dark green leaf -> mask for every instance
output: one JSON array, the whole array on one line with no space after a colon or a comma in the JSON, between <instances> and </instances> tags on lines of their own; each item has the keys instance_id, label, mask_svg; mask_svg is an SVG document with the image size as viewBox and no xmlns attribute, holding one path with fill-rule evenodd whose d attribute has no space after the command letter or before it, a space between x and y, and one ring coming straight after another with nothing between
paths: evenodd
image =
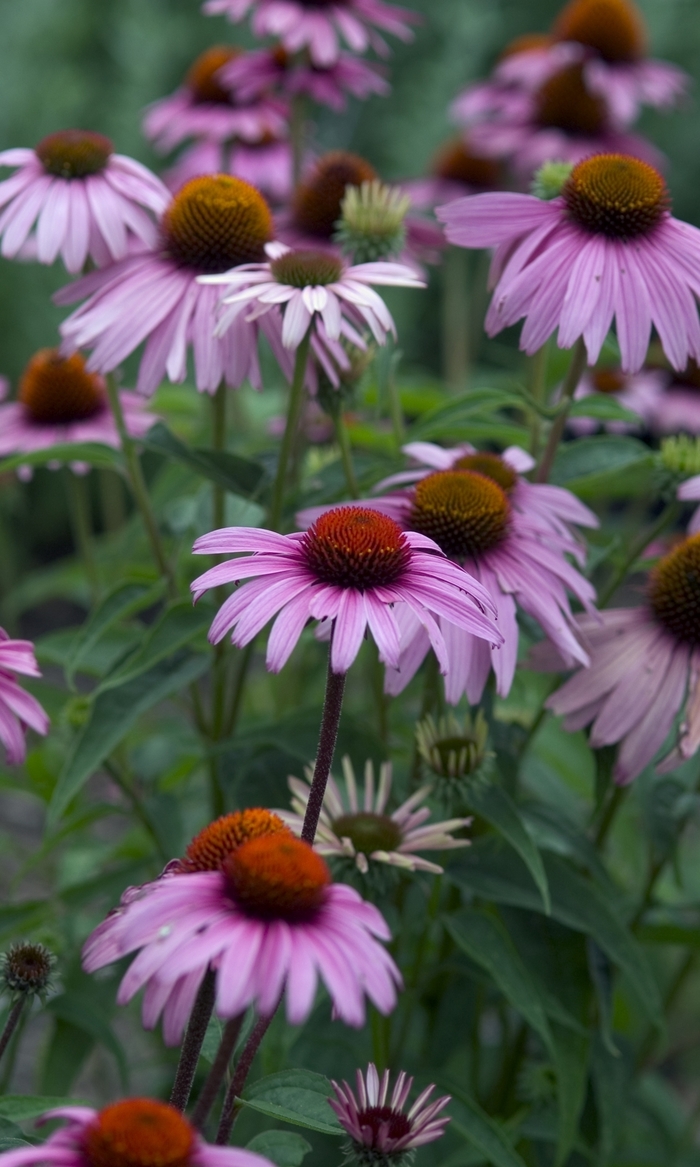
<instances>
[{"instance_id":1,"label":"dark green leaf","mask_svg":"<svg viewBox=\"0 0 700 1167\"><path fill-rule=\"evenodd\" d=\"M20 933L28 934L43 921L50 912L50 902L42 900L31 900L17 904L7 905L0 907L0 942Z\"/></svg>"},{"instance_id":2,"label":"dark green leaf","mask_svg":"<svg viewBox=\"0 0 700 1167\"><path fill-rule=\"evenodd\" d=\"M162 423L157 423L142 442L146 448L184 464L196 473L214 482L226 490L247 498L259 498L267 482L266 469L258 463L226 451L189 447L168 430Z\"/></svg>"},{"instance_id":3,"label":"dark green leaf","mask_svg":"<svg viewBox=\"0 0 700 1167\"><path fill-rule=\"evenodd\" d=\"M271 1130L257 1134L247 1145L247 1149L264 1156L280 1167L299 1167L306 1155L312 1151L311 1145L301 1136L294 1132L278 1130Z\"/></svg>"},{"instance_id":4,"label":"dark green leaf","mask_svg":"<svg viewBox=\"0 0 700 1167\"><path fill-rule=\"evenodd\" d=\"M484 1155L485 1159L496 1167L525 1167L524 1161L515 1150L504 1128L486 1113L474 1100L467 1097L462 1091L452 1087L453 1095L449 1110L451 1117L450 1130L459 1135Z\"/></svg>"},{"instance_id":5,"label":"dark green leaf","mask_svg":"<svg viewBox=\"0 0 700 1167\"><path fill-rule=\"evenodd\" d=\"M525 863L542 897L545 912L549 913L551 907L548 883L540 854L525 826L517 806L503 788L493 784L487 785L474 784L467 794L467 806L474 812L480 815L496 829L516 851Z\"/></svg>"},{"instance_id":6,"label":"dark green leaf","mask_svg":"<svg viewBox=\"0 0 700 1167\"><path fill-rule=\"evenodd\" d=\"M188 644L207 630L211 621L211 614L206 614L194 607L190 601L180 601L169 607L161 616L142 641L141 647L132 655L117 666L116 671L107 677L99 687L98 693L117 687L149 670L161 661Z\"/></svg>"},{"instance_id":7,"label":"dark green leaf","mask_svg":"<svg viewBox=\"0 0 700 1167\"><path fill-rule=\"evenodd\" d=\"M615 396L607 394L592 394L573 402L569 415L576 417L588 417L605 421L610 420L621 420L631 424L639 424L640 419L637 414L621 405Z\"/></svg>"},{"instance_id":8,"label":"dark green leaf","mask_svg":"<svg viewBox=\"0 0 700 1167\"><path fill-rule=\"evenodd\" d=\"M122 1088L125 1088L127 1077L127 1064L124 1049L117 1040L98 1001L93 1001L83 993L68 991L51 999L46 1008L62 1021L87 1034L96 1042L104 1046L114 1057L118 1067Z\"/></svg>"},{"instance_id":9,"label":"dark green leaf","mask_svg":"<svg viewBox=\"0 0 700 1167\"><path fill-rule=\"evenodd\" d=\"M75 673L105 632L111 628L118 622L151 605L162 595L164 586L162 582L155 583L127 582L120 584L107 595L93 611L74 639L71 653L66 666L66 678L71 685Z\"/></svg>"},{"instance_id":10,"label":"dark green leaf","mask_svg":"<svg viewBox=\"0 0 700 1167\"><path fill-rule=\"evenodd\" d=\"M332 1092L330 1082L323 1075L302 1069L294 1069L274 1074L260 1079L247 1088L244 1097L240 1100L242 1104L265 1115L326 1134L341 1136L343 1131L327 1101Z\"/></svg>"},{"instance_id":11,"label":"dark green leaf","mask_svg":"<svg viewBox=\"0 0 700 1167\"><path fill-rule=\"evenodd\" d=\"M16 454L0 461L0 473L11 471L23 466L42 466L51 462L64 463L82 462L98 468L121 470L123 466L123 459L120 451L109 446L94 442L86 443L64 443L27 453Z\"/></svg>"},{"instance_id":12,"label":"dark green leaf","mask_svg":"<svg viewBox=\"0 0 700 1167\"><path fill-rule=\"evenodd\" d=\"M552 1027L553 1043L553 1055L557 1078L558 1116L558 1133L556 1163L561 1164L565 1162L577 1138L579 1121L585 1100L588 1075L588 1057L590 1038L554 1023Z\"/></svg>"},{"instance_id":13,"label":"dark green leaf","mask_svg":"<svg viewBox=\"0 0 700 1167\"><path fill-rule=\"evenodd\" d=\"M56 1017L54 1028L46 1051L40 1084L43 1089L55 1092L64 1090L63 1104L66 1100L65 1096L69 1094L74 1083L95 1045L95 1038L85 1030L61 1019Z\"/></svg>"},{"instance_id":14,"label":"dark green leaf","mask_svg":"<svg viewBox=\"0 0 700 1167\"><path fill-rule=\"evenodd\" d=\"M8 1094L0 1096L0 1117L16 1123L39 1116L45 1112L65 1105L65 1096L48 1096L14 1095ZM80 1105L74 1101L73 1105Z\"/></svg>"},{"instance_id":15,"label":"dark green leaf","mask_svg":"<svg viewBox=\"0 0 700 1167\"><path fill-rule=\"evenodd\" d=\"M596 437L584 438L561 445L551 475L552 482L565 486L583 498L594 498L606 493L615 497L627 497L649 487L650 471L654 465L654 456L645 444L633 437L604 435Z\"/></svg>"}]
</instances>

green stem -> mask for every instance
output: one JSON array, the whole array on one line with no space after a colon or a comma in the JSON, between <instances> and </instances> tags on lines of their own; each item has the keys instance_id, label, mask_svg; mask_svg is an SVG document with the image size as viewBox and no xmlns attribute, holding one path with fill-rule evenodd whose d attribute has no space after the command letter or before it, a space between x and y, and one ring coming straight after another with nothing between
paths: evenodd
<instances>
[{"instance_id":1,"label":"green stem","mask_svg":"<svg viewBox=\"0 0 700 1167\"><path fill-rule=\"evenodd\" d=\"M531 382L530 389L533 399L540 405L545 405L547 368L549 352L549 342L546 343L535 353L531 360ZM541 419L539 414L533 410L531 424L530 451L534 458L538 458L541 432Z\"/></svg>"},{"instance_id":2,"label":"green stem","mask_svg":"<svg viewBox=\"0 0 700 1167\"><path fill-rule=\"evenodd\" d=\"M622 563L614 572L606 587L601 591L598 601L598 608L605 607L625 578L629 569L636 561L644 550L680 513L680 504L674 499L669 502L658 517L656 521L632 542Z\"/></svg>"},{"instance_id":3,"label":"green stem","mask_svg":"<svg viewBox=\"0 0 700 1167\"><path fill-rule=\"evenodd\" d=\"M125 459L128 477L135 502L140 513L157 567L161 575L167 580L170 598L177 598L177 586L173 572L165 554L157 524L152 509L140 461L133 441L126 427L117 385L113 374L107 374L105 379L110 403Z\"/></svg>"},{"instance_id":4,"label":"green stem","mask_svg":"<svg viewBox=\"0 0 700 1167\"><path fill-rule=\"evenodd\" d=\"M280 450L276 476L273 486L271 504L268 519L268 526L273 530L280 530L289 464L302 412L304 397L304 385L313 325L310 325L296 352L294 370L290 393L286 423Z\"/></svg>"},{"instance_id":5,"label":"green stem","mask_svg":"<svg viewBox=\"0 0 700 1167\"><path fill-rule=\"evenodd\" d=\"M361 497L353 466L351 448L346 424L341 409L334 418L335 433L341 456L341 460L350 498L355 499Z\"/></svg>"},{"instance_id":6,"label":"green stem","mask_svg":"<svg viewBox=\"0 0 700 1167\"><path fill-rule=\"evenodd\" d=\"M229 737L234 730L240 710L247 676L254 654L255 641L253 639L242 651L238 669L228 710L226 716L224 730L224 736Z\"/></svg>"},{"instance_id":7,"label":"green stem","mask_svg":"<svg viewBox=\"0 0 700 1167\"><path fill-rule=\"evenodd\" d=\"M597 849L602 849L614 820L619 809L628 790L628 786L615 786L608 800L597 828L594 840Z\"/></svg>"},{"instance_id":8,"label":"green stem","mask_svg":"<svg viewBox=\"0 0 700 1167\"><path fill-rule=\"evenodd\" d=\"M212 449L219 451L225 450L226 442L226 420L227 388L223 380L219 385L212 399ZM225 525L225 492L223 487L218 484L213 485L213 529L219 529Z\"/></svg>"},{"instance_id":9,"label":"green stem","mask_svg":"<svg viewBox=\"0 0 700 1167\"><path fill-rule=\"evenodd\" d=\"M164 848L148 812L141 802L140 798L128 779L114 759L108 759L103 762L104 768L125 796L142 825L152 840L160 860L165 864L169 862L172 857Z\"/></svg>"},{"instance_id":10,"label":"green stem","mask_svg":"<svg viewBox=\"0 0 700 1167\"><path fill-rule=\"evenodd\" d=\"M126 519L125 500L122 480L119 474L111 470L103 469L97 472L98 476L100 496L100 507L104 529L111 534L122 528Z\"/></svg>"},{"instance_id":11,"label":"green stem","mask_svg":"<svg viewBox=\"0 0 700 1167\"><path fill-rule=\"evenodd\" d=\"M89 585L93 603L99 598L99 577L95 558L90 500L84 476L76 474L66 466L64 471L74 540L85 570Z\"/></svg>"},{"instance_id":12,"label":"green stem","mask_svg":"<svg viewBox=\"0 0 700 1167\"><path fill-rule=\"evenodd\" d=\"M560 411L552 424L542 458L536 474L536 482L541 483L547 482L566 423L573 400L574 395L587 361L586 346L581 336L574 347L570 364L561 392Z\"/></svg>"},{"instance_id":13,"label":"green stem","mask_svg":"<svg viewBox=\"0 0 700 1167\"><path fill-rule=\"evenodd\" d=\"M395 374L396 370L396 361L394 353L388 353L386 384L387 394L394 438L397 447L401 447L405 440L405 425L400 396Z\"/></svg>"},{"instance_id":14,"label":"green stem","mask_svg":"<svg viewBox=\"0 0 700 1167\"><path fill-rule=\"evenodd\" d=\"M470 258L469 252L459 247L451 246L446 249L443 263L442 322L443 372L448 388L455 391L464 390L468 378L470 358L469 264Z\"/></svg>"}]
</instances>

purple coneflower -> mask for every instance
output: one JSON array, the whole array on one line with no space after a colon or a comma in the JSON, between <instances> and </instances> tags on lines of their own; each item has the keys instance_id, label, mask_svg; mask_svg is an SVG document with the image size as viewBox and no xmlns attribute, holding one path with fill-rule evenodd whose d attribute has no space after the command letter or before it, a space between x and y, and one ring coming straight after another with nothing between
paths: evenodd
<instances>
[{"instance_id":1,"label":"purple coneflower","mask_svg":"<svg viewBox=\"0 0 700 1167\"><path fill-rule=\"evenodd\" d=\"M110 139L91 131L67 130L48 135L34 149L16 148L0 152L0 166L17 168L16 173L0 184L0 229L3 256L11 258L19 255L52 265L59 253L69 273L81 272L89 258L98 266L109 264L144 246L154 246L158 231L150 211L159 215L168 204L168 192L158 178L134 159L114 153Z\"/></svg>"},{"instance_id":2,"label":"purple coneflower","mask_svg":"<svg viewBox=\"0 0 700 1167\"><path fill-rule=\"evenodd\" d=\"M645 426L655 430L670 374L667 370L656 368L643 369L637 373L629 374L614 366L604 366L594 370L590 368L584 372L574 394L574 401L583 401L593 395L605 395L615 399L619 404L638 415L640 422L613 420L602 423L602 427L607 432L620 434L637 432ZM574 434L583 435L595 432L601 425L599 421L578 411L575 417L568 417L567 424Z\"/></svg>"},{"instance_id":3,"label":"purple coneflower","mask_svg":"<svg viewBox=\"0 0 700 1167\"><path fill-rule=\"evenodd\" d=\"M346 756L342 760L344 790L330 775L325 794L314 845L318 853L329 858L349 859L363 875L370 870L370 862L385 864L404 870L441 874L444 868L425 859L415 852L448 850L468 846L470 840L453 838L452 833L469 825L471 818L456 818L448 821L427 823L431 813L424 802L431 789L429 784L415 792L392 813L387 814L392 782L392 768L389 762L381 763L376 791L373 763L366 761L363 788L359 790L350 758ZM301 835L314 768L305 769L306 782L292 776L288 780L292 795L292 812L280 810L279 815L295 834Z\"/></svg>"},{"instance_id":4,"label":"purple coneflower","mask_svg":"<svg viewBox=\"0 0 700 1167\"><path fill-rule=\"evenodd\" d=\"M103 377L86 370L84 358L78 352L64 359L57 349L41 349L31 358L22 375L16 401L0 404L0 457L46 449L55 445L94 442L120 449L121 441L110 409ZM159 418L147 411L144 399L135 393L122 389L120 396L126 427L132 437L142 437Z\"/></svg>"},{"instance_id":5,"label":"purple coneflower","mask_svg":"<svg viewBox=\"0 0 700 1167\"><path fill-rule=\"evenodd\" d=\"M99 926L85 944L82 964L90 973L140 948L121 984L117 1002L126 1004L144 985L143 1022L151 1028L165 1007L164 1038L169 1045L178 1043L202 980L209 966L216 972L216 1010L224 1019L238 1016L252 1003L263 1017L272 1014L284 992L288 1021L300 1025L312 1010L319 976L326 986L337 1014L348 1025L360 1027L365 1022L365 994L383 1014L393 1010L401 974L379 940L391 939L384 917L348 885L333 883L323 858L284 827L277 816L261 810L226 815L203 830L190 845L185 861L170 866L159 880L127 893L120 907Z\"/></svg>"},{"instance_id":6,"label":"purple coneflower","mask_svg":"<svg viewBox=\"0 0 700 1167\"><path fill-rule=\"evenodd\" d=\"M433 209L437 205L457 198L500 188L503 184L502 168L497 160L474 151L466 138L455 138L444 144L433 159L430 176L409 180L402 183L402 189L410 196L412 205L418 210Z\"/></svg>"},{"instance_id":7,"label":"purple coneflower","mask_svg":"<svg viewBox=\"0 0 700 1167\"><path fill-rule=\"evenodd\" d=\"M388 55L388 47L376 29L392 34L405 42L413 38L410 25L418 19L416 14L406 9L377 0L337 0L321 5L310 0L205 0L204 11L210 15L224 14L233 22L239 22L252 12L252 28L256 36L278 37L286 51L295 52L307 49L313 65L330 66L339 58L341 38L353 52L363 53L370 47L381 55Z\"/></svg>"},{"instance_id":8,"label":"purple coneflower","mask_svg":"<svg viewBox=\"0 0 700 1167\"><path fill-rule=\"evenodd\" d=\"M4 629L0 628L0 740L5 748L7 763L11 765L23 764L26 752L25 735L27 726L43 736L47 734L49 726L49 718L37 700L21 688L14 674L37 677L41 675L35 657L32 643L24 640L11 639Z\"/></svg>"},{"instance_id":9,"label":"purple coneflower","mask_svg":"<svg viewBox=\"0 0 700 1167\"><path fill-rule=\"evenodd\" d=\"M292 57L282 45L241 54L231 61L221 73L225 81L242 101L253 101L270 92L281 93L289 98L302 93L318 103L339 111L345 109L348 94L361 100L373 95L386 95L391 87L378 68L349 53L341 52L333 63L324 67Z\"/></svg>"},{"instance_id":10,"label":"purple coneflower","mask_svg":"<svg viewBox=\"0 0 700 1167\"><path fill-rule=\"evenodd\" d=\"M236 388L247 378L257 387L261 385L257 351L257 326L240 317L223 336L214 336L219 300L218 290L199 283L198 276L226 271L238 265L262 259L272 232L272 216L262 194L247 182L227 175L197 177L186 184L171 200L160 221L159 245L77 281L56 295L57 302L65 304L88 298L61 326L65 350L93 349L87 365L88 371L111 372L145 340L136 389L150 395L165 376L176 383L186 378L188 347L192 347L197 389L214 393L222 381ZM289 363L280 340L280 318L272 311L259 322L284 370Z\"/></svg>"},{"instance_id":11,"label":"purple coneflower","mask_svg":"<svg viewBox=\"0 0 700 1167\"><path fill-rule=\"evenodd\" d=\"M386 1069L380 1078L374 1063L369 1063L365 1076L359 1069L356 1075L356 1095L347 1082L331 1082L337 1097L328 1101L350 1138L346 1148L346 1162L356 1162L363 1166L388 1167L392 1164L406 1163L417 1148L441 1137L450 1118L440 1114L451 1099L447 1096L428 1101L435 1088L432 1084L424 1090L408 1110L406 1105L414 1080L402 1071L397 1077L393 1091L389 1096L390 1072Z\"/></svg>"},{"instance_id":12,"label":"purple coneflower","mask_svg":"<svg viewBox=\"0 0 700 1167\"><path fill-rule=\"evenodd\" d=\"M270 1161L261 1155L239 1147L214 1146L207 1143L183 1115L171 1105L145 1098L129 1098L109 1105L98 1111L84 1106L65 1106L46 1111L38 1121L43 1123L64 1119L67 1125L53 1131L45 1141L35 1145L25 1143L0 1153L0 1167L28 1167L33 1164L60 1167L201 1167L272 1167Z\"/></svg>"},{"instance_id":13,"label":"purple coneflower","mask_svg":"<svg viewBox=\"0 0 700 1167\"><path fill-rule=\"evenodd\" d=\"M646 359L652 324L656 327L666 356L675 369L685 369L689 357L700 357L700 326L694 294L700 287L700 230L671 216L666 185L658 171L640 160L620 155L598 155L577 164L570 173L560 195L548 201L529 195L507 192L476 195L437 209L450 241L465 247L496 247L490 276L496 284L485 326L490 337L525 316L520 345L528 354L536 351L557 328L559 347L568 348L582 335L592 365L615 318L624 372L638 372Z\"/></svg>"},{"instance_id":14,"label":"purple coneflower","mask_svg":"<svg viewBox=\"0 0 700 1167\"><path fill-rule=\"evenodd\" d=\"M620 743L613 774L617 784L629 784L659 752L686 700L677 744L661 763L660 771L668 771L694 755L700 745L700 708L698 682L700 675L700 535L691 535L664 557L650 575L646 603L635 608L602 610L594 620L588 615L579 616L579 629L590 654L590 667L577 672L547 700L547 707L565 718L565 728L573 732L591 724L589 741L594 748ZM535 667L559 667L547 646L532 651Z\"/></svg>"},{"instance_id":15,"label":"purple coneflower","mask_svg":"<svg viewBox=\"0 0 700 1167\"><path fill-rule=\"evenodd\" d=\"M473 636L498 645L503 636L487 613L494 612L494 600L485 588L463 569L450 562L433 540L415 532L405 532L389 517L363 506L342 506L325 511L307 532L284 535L253 528L225 528L197 539L194 553L215 555L245 553L245 557L229 560L208 570L191 584L196 600L211 588L248 579L253 580L224 601L210 628L209 640L216 644L232 629L232 644L243 648L276 615L267 645L267 668L277 673L288 659L309 619L332 622L331 666L334 673L344 673L352 666L368 627L374 638L382 660L395 669L399 665L400 645L395 606L404 606L427 636L426 653L431 645L444 672L447 666L446 644L435 617L442 617Z\"/></svg>"},{"instance_id":16,"label":"purple coneflower","mask_svg":"<svg viewBox=\"0 0 700 1167\"><path fill-rule=\"evenodd\" d=\"M229 144L212 141L199 141L185 148L180 154L174 164L165 171L163 177L169 189L175 194L193 178L209 174L231 174L255 186L270 202L280 205L288 199L292 190L292 150L289 141L266 138L257 143L247 143L239 141Z\"/></svg>"}]
</instances>

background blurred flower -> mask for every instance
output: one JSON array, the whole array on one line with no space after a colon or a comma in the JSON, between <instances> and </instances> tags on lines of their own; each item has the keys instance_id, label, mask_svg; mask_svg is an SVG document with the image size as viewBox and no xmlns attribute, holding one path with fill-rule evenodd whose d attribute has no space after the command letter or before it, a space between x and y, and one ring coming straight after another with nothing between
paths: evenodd
<instances>
[{"instance_id":1,"label":"background blurred flower","mask_svg":"<svg viewBox=\"0 0 700 1167\"><path fill-rule=\"evenodd\" d=\"M25 640L11 639L4 629L0 628L0 740L5 748L6 760L9 765L18 765L24 762L26 752L25 735L28 726L41 735L47 735L50 723L47 714L36 699L22 689L14 674L35 677L41 676L35 657L32 643Z\"/></svg>"}]
</instances>

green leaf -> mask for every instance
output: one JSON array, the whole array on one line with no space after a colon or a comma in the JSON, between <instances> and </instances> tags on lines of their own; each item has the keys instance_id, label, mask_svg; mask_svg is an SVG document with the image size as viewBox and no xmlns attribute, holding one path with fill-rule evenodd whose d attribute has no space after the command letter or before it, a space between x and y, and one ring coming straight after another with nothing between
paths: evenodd
<instances>
[{"instance_id":1,"label":"green leaf","mask_svg":"<svg viewBox=\"0 0 700 1167\"><path fill-rule=\"evenodd\" d=\"M0 1118L0 1153L22 1147L28 1147L33 1145L24 1136L24 1131L14 1123L3 1118Z\"/></svg>"},{"instance_id":2,"label":"green leaf","mask_svg":"<svg viewBox=\"0 0 700 1167\"><path fill-rule=\"evenodd\" d=\"M70 1092L75 1081L93 1050L95 1045L95 1039L85 1030L57 1017L46 1052L39 1085L45 1090L64 1091L63 1104L66 1105L66 1097Z\"/></svg>"},{"instance_id":3,"label":"green leaf","mask_svg":"<svg viewBox=\"0 0 700 1167\"><path fill-rule=\"evenodd\" d=\"M98 1002L89 999L84 993L68 991L48 1001L46 1008L63 1022L86 1034L96 1042L104 1046L113 1056L118 1066L122 1088L125 1089L128 1075L126 1057L123 1047L117 1040Z\"/></svg>"},{"instance_id":4,"label":"green leaf","mask_svg":"<svg viewBox=\"0 0 700 1167\"><path fill-rule=\"evenodd\" d=\"M411 439L422 438L441 432L453 431L468 419L471 420L475 415L487 413L491 414L503 408L522 407L523 399L517 391L497 388L480 388L450 398L449 403L426 413L419 423L411 427Z\"/></svg>"},{"instance_id":5,"label":"green leaf","mask_svg":"<svg viewBox=\"0 0 700 1167\"><path fill-rule=\"evenodd\" d=\"M457 945L475 962L487 971L503 994L547 1044L551 1046L551 1034L544 1007L537 986L520 958L516 949L500 921L482 911L464 909L455 914L444 917L444 922Z\"/></svg>"},{"instance_id":6,"label":"green leaf","mask_svg":"<svg viewBox=\"0 0 700 1167\"><path fill-rule=\"evenodd\" d=\"M47 823L50 828L54 826L73 798L134 725L142 714L163 700L177 692L201 675L208 666L209 656L201 655L173 661L163 661L150 670L119 686L98 694L93 704L89 720L81 731L61 772L49 806Z\"/></svg>"},{"instance_id":7,"label":"green leaf","mask_svg":"<svg viewBox=\"0 0 700 1167\"><path fill-rule=\"evenodd\" d=\"M0 907L0 942L22 933L27 934L40 924L51 911L49 900L32 900Z\"/></svg>"},{"instance_id":8,"label":"green leaf","mask_svg":"<svg viewBox=\"0 0 700 1167\"><path fill-rule=\"evenodd\" d=\"M645 924L638 929L637 936L641 943L669 945L675 945L700 949L700 928L695 928L673 924Z\"/></svg>"},{"instance_id":9,"label":"green leaf","mask_svg":"<svg viewBox=\"0 0 700 1167\"><path fill-rule=\"evenodd\" d=\"M206 614L194 607L190 601L184 600L175 603L167 609L149 631L138 650L116 667L116 671L103 680L98 689L98 693L115 688L137 677L177 651L187 646L191 641L205 632L211 622L211 614Z\"/></svg>"},{"instance_id":10,"label":"green leaf","mask_svg":"<svg viewBox=\"0 0 700 1167\"><path fill-rule=\"evenodd\" d=\"M242 1105L273 1118L322 1133L341 1137L344 1133L327 1101L333 1092L329 1081L323 1075L303 1069L294 1069L274 1074L260 1079L247 1088L244 1097L238 1100Z\"/></svg>"},{"instance_id":11,"label":"green leaf","mask_svg":"<svg viewBox=\"0 0 700 1167\"><path fill-rule=\"evenodd\" d=\"M577 1139L579 1122L585 1100L588 1075L589 1036L580 1034L555 1024L552 1026L553 1042L552 1049L557 1079L558 1117L558 1138L555 1162L560 1165L566 1160Z\"/></svg>"},{"instance_id":12,"label":"green leaf","mask_svg":"<svg viewBox=\"0 0 700 1167\"><path fill-rule=\"evenodd\" d=\"M525 1167L524 1161L515 1150L504 1128L493 1119L474 1101L450 1083L449 1087L453 1095L450 1105L451 1124L449 1129L463 1138L472 1146L482 1153L487 1161L497 1167Z\"/></svg>"},{"instance_id":13,"label":"green leaf","mask_svg":"<svg viewBox=\"0 0 700 1167\"><path fill-rule=\"evenodd\" d=\"M624 1114L627 1104L627 1069L623 1058L612 1056L599 1038L593 1042L591 1053L591 1076L598 1117L598 1167L605 1167L619 1147L624 1133L624 1127L619 1118Z\"/></svg>"},{"instance_id":14,"label":"green leaf","mask_svg":"<svg viewBox=\"0 0 700 1167\"><path fill-rule=\"evenodd\" d=\"M65 668L68 683L72 684L75 673L106 631L112 628L118 622L153 604L163 593L164 583L160 581L154 585L141 582L123 582L110 592L93 611L74 639L71 654Z\"/></svg>"},{"instance_id":15,"label":"green leaf","mask_svg":"<svg viewBox=\"0 0 700 1167\"><path fill-rule=\"evenodd\" d=\"M516 851L524 862L541 894L544 909L547 914L551 911L550 895L547 878L540 853L527 830L517 806L503 788L494 784L486 785L474 784L467 794L467 804L469 809L480 815L496 829Z\"/></svg>"},{"instance_id":16,"label":"green leaf","mask_svg":"<svg viewBox=\"0 0 700 1167\"><path fill-rule=\"evenodd\" d=\"M247 498L259 498L268 480L267 472L261 464L226 451L203 448L192 448L183 443L162 424L158 422L141 441L145 448L180 462L196 473L212 481L226 490Z\"/></svg>"},{"instance_id":17,"label":"green leaf","mask_svg":"<svg viewBox=\"0 0 700 1167\"><path fill-rule=\"evenodd\" d=\"M560 446L551 475L551 481L558 485L563 485L583 498L594 498L606 494L616 497L629 497L641 491L649 491L650 471L654 465L654 456L644 443L635 438L624 436L602 435L565 443Z\"/></svg>"},{"instance_id":18,"label":"green leaf","mask_svg":"<svg viewBox=\"0 0 700 1167\"><path fill-rule=\"evenodd\" d=\"M95 467L122 471L123 459L120 451L109 446L94 442L87 443L63 443L28 453L22 453L0 460L0 473L11 471L23 466L42 466L53 461L63 464L75 462L83 462Z\"/></svg>"},{"instance_id":19,"label":"green leaf","mask_svg":"<svg viewBox=\"0 0 700 1167\"><path fill-rule=\"evenodd\" d=\"M39 1116L45 1112L60 1107L65 1106L66 1102L65 1096L48 1096L14 1095L0 1095L0 1118L10 1120L16 1123ZM73 1106L81 1103L72 1102Z\"/></svg>"},{"instance_id":20,"label":"green leaf","mask_svg":"<svg viewBox=\"0 0 700 1167\"><path fill-rule=\"evenodd\" d=\"M299 1167L306 1155L312 1151L311 1145L301 1136L294 1132L278 1130L272 1130L258 1133L247 1145L247 1149L264 1156L280 1167Z\"/></svg>"},{"instance_id":21,"label":"green leaf","mask_svg":"<svg viewBox=\"0 0 700 1167\"><path fill-rule=\"evenodd\" d=\"M624 407L613 395L605 394L592 394L574 402L570 411L570 416L577 417L587 417L605 421L610 420L621 420L634 425L640 423L640 418L635 412Z\"/></svg>"}]
</instances>

